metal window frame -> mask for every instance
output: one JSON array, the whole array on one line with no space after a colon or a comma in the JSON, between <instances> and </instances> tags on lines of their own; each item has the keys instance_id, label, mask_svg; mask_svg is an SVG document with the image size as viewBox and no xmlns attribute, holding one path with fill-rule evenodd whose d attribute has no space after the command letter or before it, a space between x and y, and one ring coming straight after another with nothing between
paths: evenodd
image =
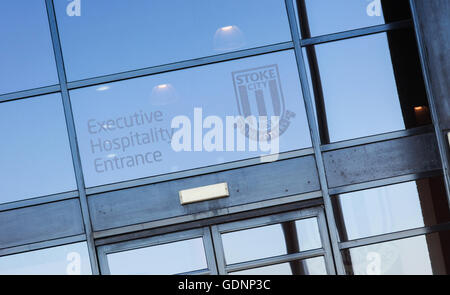
<instances>
[{"instance_id":1,"label":"metal window frame","mask_svg":"<svg viewBox=\"0 0 450 295\"><path fill-rule=\"evenodd\" d=\"M133 225L115 228L94 232L94 237L98 242L98 239L106 239L100 243L96 243L96 245L102 244L106 241L112 241L116 239L122 240L124 235L130 234L132 236L140 235L141 231L151 231L163 228L169 230L173 227L177 230L202 226L226 222L230 222L230 220L251 218L258 216L277 213L302 208L313 206L318 206L323 204L320 191L313 191L313 192L272 199L264 201L219 209L213 212L209 211L202 213L198 213L194 215L187 215Z\"/></svg>"},{"instance_id":2,"label":"metal window frame","mask_svg":"<svg viewBox=\"0 0 450 295\"><path fill-rule=\"evenodd\" d=\"M49 248L57 247L86 241L86 234L79 234L81 235L72 236L40 242L28 244L6 248L0 249L0 257L19 254L27 252L41 250Z\"/></svg>"},{"instance_id":3,"label":"metal window frame","mask_svg":"<svg viewBox=\"0 0 450 295\"><path fill-rule=\"evenodd\" d=\"M425 44L423 38L423 33L419 24L418 15L415 0L409 0L416 39L418 46L419 54L425 86L433 124L441 160L445 181L446 190L449 208L450 208L450 169L449 165L450 161L450 156L448 153L448 144L446 136L441 130L439 124L439 119L435 101L436 99L431 86L431 81L427 59L427 53Z\"/></svg>"},{"instance_id":4,"label":"metal window frame","mask_svg":"<svg viewBox=\"0 0 450 295\"><path fill-rule=\"evenodd\" d=\"M287 50L294 50L296 55L303 95L313 143L313 148L282 154L286 159L314 154L316 159L330 237L338 274L345 274L339 250L340 246L330 198L330 194L361 189L388 184L406 179L414 180L423 176L423 174L417 174L373 181L362 184L351 185L343 187L328 189L322 156L323 152L341 148L400 138L428 132L431 126L417 128L345 141L321 146L319 130L312 105L313 100L310 91L303 58L302 48L324 43L358 37L411 27L415 30L429 103L442 162L447 194L450 203L448 160L446 141L439 129L433 94L431 90L426 59L426 54L419 25L417 19L417 14L414 0L409 0L412 13L412 20L401 21L375 26L362 28L304 39L301 39L293 0L285 0L287 13L292 36L292 41L196 59L140 69L77 81L66 81L63 56L59 36L56 16L52 0L45 0L59 80L59 84L46 86L4 94L0 94L0 103L54 93L61 93L77 183L78 191L33 198L0 205L0 211L7 210L72 198L80 198L84 225L93 274L99 274L94 240L87 202L87 195L111 190L122 189L135 186L170 180L219 171L238 168L258 164L253 160L246 160L155 177L136 180L93 188L85 188L83 175L74 125L74 119L71 109L69 91L77 88L97 85L188 68ZM64 238L35 245L45 245L57 246L58 241L65 244ZM33 249L25 245L10 249L11 253L25 249ZM177 220L170 220L167 225L173 224Z\"/></svg>"},{"instance_id":5,"label":"metal window frame","mask_svg":"<svg viewBox=\"0 0 450 295\"><path fill-rule=\"evenodd\" d=\"M191 275L195 274L200 275L217 274L217 270L212 240L210 231L208 227L200 228L170 233L144 238L99 246L97 248L101 274L111 275L108 262L107 255L110 254L161 245L193 239L202 238L205 253L205 257L207 264L207 269L204 269L187 272L182 274L187 275L187 274Z\"/></svg>"},{"instance_id":6,"label":"metal window frame","mask_svg":"<svg viewBox=\"0 0 450 295\"><path fill-rule=\"evenodd\" d=\"M214 245L219 273L223 275L232 272L254 268L273 265L292 261L312 258L317 257L324 257L327 274L335 274L334 264L331 252L331 246L329 242L328 231L323 206L310 208L271 215L253 218L215 225L211 226L212 237ZM224 248L222 241L221 235L232 232L273 225L288 221L309 219L310 218L316 218L318 226L322 247L317 249L313 249L291 254L287 254L230 264L226 264Z\"/></svg>"},{"instance_id":7,"label":"metal window frame","mask_svg":"<svg viewBox=\"0 0 450 295\"><path fill-rule=\"evenodd\" d=\"M339 246L341 250L361 247L370 245L399 240L413 237L423 235L450 230L450 222L445 223L426 227L416 228L389 233L373 236L356 239L343 242L341 242Z\"/></svg>"}]
</instances>

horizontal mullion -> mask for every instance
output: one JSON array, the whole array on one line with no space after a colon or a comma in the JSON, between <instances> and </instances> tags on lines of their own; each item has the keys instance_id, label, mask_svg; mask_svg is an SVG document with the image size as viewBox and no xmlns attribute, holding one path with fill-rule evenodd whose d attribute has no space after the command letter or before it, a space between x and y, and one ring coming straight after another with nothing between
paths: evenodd
<instances>
[{"instance_id":1,"label":"horizontal mullion","mask_svg":"<svg viewBox=\"0 0 450 295\"><path fill-rule=\"evenodd\" d=\"M227 171L231 169L241 168L267 163L262 163L260 157L247 159L221 164L203 167L165 174L152 176L143 178L98 186L94 187L86 188L86 194L89 195L103 193L116 190L129 188L162 182L175 180L188 177L198 176L206 174ZM300 150L280 153L277 161L310 155L314 154L312 147Z\"/></svg>"},{"instance_id":2,"label":"horizontal mullion","mask_svg":"<svg viewBox=\"0 0 450 295\"><path fill-rule=\"evenodd\" d=\"M261 259L239 263L233 264L226 266L227 272L234 272L248 269L253 268L268 266L276 264L284 263L293 261L298 260L302 260L322 256L326 253L323 248L319 249L309 250L307 251L296 253L278 256Z\"/></svg>"},{"instance_id":3,"label":"horizontal mullion","mask_svg":"<svg viewBox=\"0 0 450 295\"><path fill-rule=\"evenodd\" d=\"M442 175L442 169L435 170L429 171L410 174L394 177L371 181L355 184L332 188L329 189L329 195L335 195L347 193L362 190L375 188L383 186L391 185L420 179Z\"/></svg>"},{"instance_id":4,"label":"horizontal mullion","mask_svg":"<svg viewBox=\"0 0 450 295\"><path fill-rule=\"evenodd\" d=\"M189 272L179 273L175 275L211 275L211 271L208 269L203 269L201 270L191 271Z\"/></svg>"},{"instance_id":5,"label":"horizontal mullion","mask_svg":"<svg viewBox=\"0 0 450 295\"><path fill-rule=\"evenodd\" d=\"M413 26L412 20L404 20L391 23L374 26L368 27L352 30L336 33L313 37L300 40L300 44L302 47L321 44L330 42L343 40L351 38L358 37L385 32L393 30L411 27Z\"/></svg>"},{"instance_id":6,"label":"horizontal mullion","mask_svg":"<svg viewBox=\"0 0 450 295\"><path fill-rule=\"evenodd\" d=\"M387 242L402 239L423 235L441 231L450 230L450 222L445 223L427 227L405 230L397 232L379 235L371 237L364 238L352 240L340 243L339 246L340 250L365 246L375 244Z\"/></svg>"},{"instance_id":7,"label":"horizontal mullion","mask_svg":"<svg viewBox=\"0 0 450 295\"><path fill-rule=\"evenodd\" d=\"M27 244L8 248L0 249L0 256L4 256L9 255L18 254L26 252L38 250L71 244L81 242L86 240L86 234L79 234L81 235L70 236L68 237L55 239L46 241Z\"/></svg>"},{"instance_id":8,"label":"horizontal mullion","mask_svg":"<svg viewBox=\"0 0 450 295\"><path fill-rule=\"evenodd\" d=\"M93 233L97 246L144 237L147 235L145 231L151 231L161 229L164 233L164 228L169 228L171 232L180 231L215 224L222 224L236 221L236 219L246 219L258 217L262 215L278 214L283 211L299 210L299 206L298 202L302 202L303 208L319 206L323 204L320 191L315 191L306 193L284 197L242 205L238 205L215 210L216 211L207 211L200 213L180 216L137 224L124 226L116 228L100 230ZM234 218L233 214L242 214L240 218ZM254 215L257 209L261 214ZM160 234L155 232L150 235Z\"/></svg>"},{"instance_id":9,"label":"horizontal mullion","mask_svg":"<svg viewBox=\"0 0 450 295\"><path fill-rule=\"evenodd\" d=\"M283 213L278 215L271 215L270 217L266 216L233 222L221 224L220 223L217 227L220 234L224 234L232 232L250 229L260 227L272 225L285 222L294 221L302 219L312 218L317 217L320 213L320 209L316 208L309 208L299 211L295 211L287 213Z\"/></svg>"},{"instance_id":10,"label":"horizontal mullion","mask_svg":"<svg viewBox=\"0 0 450 295\"><path fill-rule=\"evenodd\" d=\"M346 148L353 147L374 143L412 136L425 134L433 132L433 125L425 125L427 126L422 126L404 130L395 131L387 133L369 136L361 138L354 139L333 143L321 145L321 151L324 152L342 149Z\"/></svg>"},{"instance_id":11,"label":"horizontal mullion","mask_svg":"<svg viewBox=\"0 0 450 295\"><path fill-rule=\"evenodd\" d=\"M4 94L0 94L0 102L4 102L36 96L48 94L59 92L61 88L59 84L55 85L38 88L21 91Z\"/></svg>"},{"instance_id":12,"label":"horizontal mullion","mask_svg":"<svg viewBox=\"0 0 450 295\"><path fill-rule=\"evenodd\" d=\"M287 42L281 43L233 52L217 55L177 62L174 63L156 66L130 71L82 80L70 82L67 85L69 90L78 88L103 84L134 78L184 69L221 62L263 54L275 52L294 48L292 40Z\"/></svg>"},{"instance_id":13,"label":"horizontal mullion","mask_svg":"<svg viewBox=\"0 0 450 295\"><path fill-rule=\"evenodd\" d=\"M70 199L79 197L78 191L71 191L67 192L50 195L31 198L4 204L0 204L0 212L10 210L26 207L44 204L54 202Z\"/></svg>"}]
</instances>

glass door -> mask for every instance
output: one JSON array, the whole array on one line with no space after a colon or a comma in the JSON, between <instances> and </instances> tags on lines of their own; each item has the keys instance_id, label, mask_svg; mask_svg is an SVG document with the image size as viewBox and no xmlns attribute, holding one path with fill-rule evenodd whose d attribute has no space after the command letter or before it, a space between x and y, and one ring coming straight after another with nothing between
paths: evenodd
<instances>
[{"instance_id":1,"label":"glass door","mask_svg":"<svg viewBox=\"0 0 450 295\"><path fill-rule=\"evenodd\" d=\"M241 220L190 230L117 243L98 247L100 266L102 274L245 274L316 275L335 274L323 208L318 207Z\"/></svg>"},{"instance_id":2,"label":"glass door","mask_svg":"<svg viewBox=\"0 0 450 295\"><path fill-rule=\"evenodd\" d=\"M322 275L335 273L324 215L322 208L312 208L303 210L267 216L212 226L212 233L217 259L219 274L286 275Z\"/></svg>"},{"instance_id":3,"label":"glass door","mask_svg":"<svg viewBox=\"0 0 450 295\"><path fill-rule=\"evenodd\" d=\"M217 274L217 271L209 227L161 235L142 239L123 242L98 247L98 252L101 274L134 275L161 275L184 274L200 274L204 275L213 274Z\"/></svg>"}]
</instances>

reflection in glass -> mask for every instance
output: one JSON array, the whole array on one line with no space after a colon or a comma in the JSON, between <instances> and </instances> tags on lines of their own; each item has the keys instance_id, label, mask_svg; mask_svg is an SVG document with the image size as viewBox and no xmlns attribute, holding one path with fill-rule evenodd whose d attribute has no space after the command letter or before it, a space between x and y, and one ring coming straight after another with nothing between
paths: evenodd
<instances>
[{"instance_id":1,"label":"reflection in glass","mask_svg":"<svg viewBox=\"0 0 450 295\"><path fill-rule=\"evenodd\" d=\"M124 1L94 0L82 2L81 17L71 17L66 14L67 1L55 1L55 8L68 80L71 81L187 60L209 56L231 51L252 48L289 41L291 37L284 1L262 0L236 0L220 1L200 0L192 1L180 0Z\"/></svg>"},{"instance_id":2,"label":"reflection in glass","mask_svg":"<svg viewBox=\"0 0 450 295\"><path fill-rule=\"evenodd\" d=\"M76 190L76 184L62 103L60 93L0 103L0 136L2 140L0 147L0 177L2 185L0 187L0 203L5 203L23 199L47 195Z\"/></svg>"},{"instance_id":3,"label":"reflection in glass","mask_svg":"<svg viewBox=\"0 0 450 295\"><path fill-rule=\"evenodd\" d=\"M327 275L325 263L323 256L309 259L293 261L291 262L278 264L239 271L230 273L232 275ZM293 265L301 266L299 267L293 267Z\"/></svg>"},{"instance_id":4,"label":"reflection in glass","mask_svg":"<svg viewBox=\"0 0 450 295\"><path fill-rule=\"evenodd\" d=\"M419 275L446 274L450 274L450 255L449 251L450 247L450 239L449 232L432 233L425 236L420 236L388 242L366 246L345 250L344 254L349 255L352 263L346 266L348 274L363 275Z\"/></svg>"},{"instance_id":5,"label":"reflection in glass","mask_svg":"<svg viewBox=\"0 0 450 295\"><path fill-rule=\"evenodd\" d=\"M109 254L107 256L110 273L116 275L169 275L183 273L198 270L207 269L207 265L204 247L202 238L191 239L142 248L120 252Z\"/></svg>"},{"instance_id":6,"label":"reflection in glass","mask_svg":"<svg viewBox=\"0 0 450 295\"><path fill-rule=\"evenodd\" d=\"M72 244L16 254L0 257L0 275L74 275L76 274L87 275L91 274L91 269L88 251L86 242L82 242L80 243Z\"/></svg>"},{"instance_id":7,"label":"reflection in glass","mask_svg":"<svg viewBox=\"0 0 450 295\"><path fill-rule=\"evenodd\" d=\"M413 34L411 30L401 30L393 32L378 34L323 44L308 48L308 60L317 110L322 113L323 120L319 120L323 143L341 141L411 128L431 123L427 105L427 101Z\"/></svg>"},{"instance_id":8,"label":"reflection in glass","mask_svg":"<svg viewBox=\"0 0 450 295\"><path fill-rule=\"evenodd\" d=\"M245 44L245 37L243 33L238 26L234 25L222 27L216 30L214 37L214 49L218 51L229 51L238 49L242 48Z\"/></svg>"},{"instance_id":9,"label":"reflection in glass","mask_svg":"<svg viewBox=\"0 0 450 295\"><path fill-rule=\"evenodd\" d=\"M150 99L150 103L155 106L160 106L173 104L177 102L178 98L178 96L176 91L174 87L170 84L161 84L154 86L152 90Z\"/></svg>"},{"instance_id":10,"label":"reflection in glass","mask_svg":"<svg viewBox=\"0 0 450 295\"><path fill-rule=\"evenodd\" d=\"M311 141L295 58L292 50L279 52L154 75L97 86L82 88L70 91L71 100L86 186L90 187L223 163L290 151L311 147ZM271 145L269 149L262 150L261 145L256 149L250 150L249 143L259 143L237 124L227 124L227 117L244 116L243 110L254 116L280 116L282 134L277 138L280 145ZM177 124L172 128L173 119L181 117L186 120L186 140L174 140L174 143L186 142L187 150L176 151L173 147L171 140L176 131L180 131L185 124ZM237 133L246 143L244 149L238 149ZM208 137L214 131L218 133L214 139L208 141ZM216 120L208 126L207 118ZM116 154L116 158L108 158L112 154ZM201 110L195 113L196 108ZM208 146L209 141L214 143Z\"/></svg>"},{"instance_id":11,"label":"reflection in glass","mask_svg":"<svg viewBox=\"0 0 450 295\"><path fill-rule=\"evenodd\" d=\"M374 0L348 0L344 1L326 0L299 0L299 7L302 8L300 19L304 22L309 24L310 34L303 34L303 38L340 32L355 29L372 26L409 18L409 4L407 0L386 1Z\"/></svg>"},{"instance_id":12,"label":"reflection in glass","mask_svg":"<svg viewBox=\"0 0 450 295\"><path fill-rule=\"evenodd\" d=\"M47 15L44 1L15 0L13 1L2 1L0 8L0 90L0 94L58 84L58 80Z\"/></svg>"},{"instance_id":13,"label":"reflection in glass","mask_svg":"<svg viewBox=\"0 0 450 295\"><path fill-rule=\"evenodd\" d=\"M227 264L231 264L240 262L253 260L275 256L296 253L313 249L321 248L321 242L316 217L298 221L289 221L277 224L238 231L222 234L222 241Z\"/></svg>"},{"instance_id":14,"label":"reflection in glass","mask_svg":"<svg viewBox=\"0 0 450 295\"><path fill-rule=\"evenodd\" d=\"M433 225L450 221L448 206L446 204L446 198L444 182L442 176L438 177L397 184L339 195L333 200L337 218L340 218L344 226L341 230L341 240L350 240L410 229Z\"/></svg>"}]
</instances>

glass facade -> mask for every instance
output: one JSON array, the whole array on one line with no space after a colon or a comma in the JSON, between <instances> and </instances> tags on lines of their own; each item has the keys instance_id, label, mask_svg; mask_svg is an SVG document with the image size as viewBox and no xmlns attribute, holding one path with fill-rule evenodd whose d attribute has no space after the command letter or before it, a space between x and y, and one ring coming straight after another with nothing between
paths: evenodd
<instances>
[{"instance_id":1,"label":"glass facade","mask_svg":"<svg viewBox=\"0 0 450 295\"><path fill-rule=\"evenodd\" d=\"M448 178L445 147L435 131L441 122L436 113L423 64L423 49L410 1L259 0L237 1L112 1L15 0L0 4L0 37L8 42L1 43L0 75L0 274L276 274L280 275L369 274L450 274ZM180 191L200 189L202 196L214 195L205 201L181 204ZM222 195L206 186L221 183L226 189Z\"/></svg>"},{"instance_id":2,"label":"glass facade","mask_svg":"<svg viewBox=\"0 0 450 295\"><path fill-rule=\"evenodd\" d=\"M0 189L0 203L6 203L24 199L72 191L77 189L67 131L60 94L49 94L28 99L2 103L0 109L0 134L4 139L0 148L0 160L2 168L0 174L3 183Z\"/></svg>"},{"instance_id":3,"label":"glass facade","mask_svg":"<svg viewBox=\"0 0 450 295\"><path fill-rule=\"evenodd\" d=\"M250 0L243 2L238 0L213 2L206 0L187 2L182 0L168 1L161 0L153 1L135 1L131 4L125 1L112 2L105 0L83 2L83 17L66 17L66 1L55 1L55 10L61 35L61 41L68 79L70 81L105 75L197 58L284 42L291 40L285 5L283 1L259 0Z\"/></svg>"},{"instance_id":4,"label":"glass facade","mask_svg":"<svg viewBox=\"0 0 450 295\"><path fill-rule=\"evenodd\" d=\"M0 14L0 38L2 41L0 59L0 94L8 93L58 84L58 79L52 43L49 30L48 19L44 1L33 1L20 0L2 3Z\"/></svg>"},{"instance_id":5,"label":"glass facade","mask_svg":"<svg viewBox=\"0 0 450 295\"><path fill-rule=\"evenodd\" d=\"M294 54L291 50L274 53L156 75L79 89L70 92L86 186L88 187L213 165L270 154L270 151L239 150L237 135L231 134L227 117L235 117L246 112L245 104L239 103L240 111L237 105L235 91L239 91L239 80L245 81L247 69L260 68L264 76L270 72L275 76L267 80L280 79L282 83L272 89L282 94L280 108L285 108L292 116L289 127L279 139L279 153L312 147ZM176 128L172 125L177 115L189 118L192 133L196 131L196 125L200 124L204 134L202 139L206 141L206 133L211 129L207 127L207 118L218 117L222 122L217 141L210 147L203 141L197 148L194 135L189 134L190 142L185 150L177 151L173 149L172 139L176 142L183 140L176 139ZM251 90L247 90L249 97L249 112L258 108L251 96ZM270 101L263 104L268 112L274 113L275 106ZM267 79L263 78L248 84L257 87L258 83L266 83ZM262 91L261 95L270 97L270 91ZM251 139L247 139L245 145L250 146ZM141 155L145 156L145 161L138 160ZM251 71L250 75L257 74Z\"/></svg>"}]
</instances>

